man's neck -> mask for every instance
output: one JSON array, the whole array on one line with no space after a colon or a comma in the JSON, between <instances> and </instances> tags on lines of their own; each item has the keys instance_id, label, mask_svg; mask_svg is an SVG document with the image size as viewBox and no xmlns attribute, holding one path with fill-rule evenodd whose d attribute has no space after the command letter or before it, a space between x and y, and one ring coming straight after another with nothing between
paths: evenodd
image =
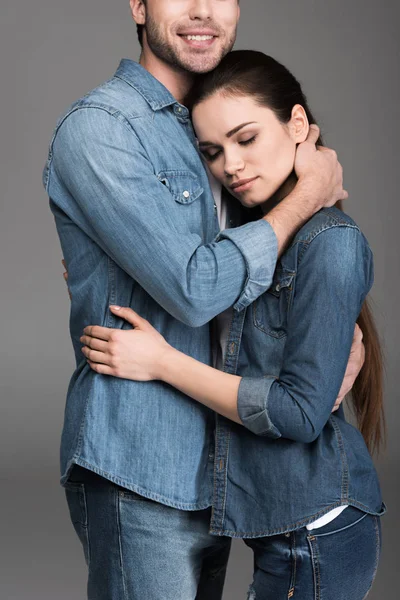
<instances>
[{"instance_id":1,"label":"man's neck","mask_svg":"<svg viewBox=\"0 0 400 600\"><path fill-rule=\"evenodd\" d=\"M140 58L139 63L168 89L178 102L183 104L193 84L195 75L177 67L174 67L159 60L156 56L142 52Z\"/></svg>"}]
</instances>

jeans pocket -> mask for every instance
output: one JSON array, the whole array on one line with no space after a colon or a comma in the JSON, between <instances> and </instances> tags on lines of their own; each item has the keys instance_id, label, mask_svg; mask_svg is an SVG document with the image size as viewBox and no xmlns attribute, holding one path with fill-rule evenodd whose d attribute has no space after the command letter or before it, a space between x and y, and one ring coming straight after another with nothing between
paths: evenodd
<instances>
[{"instance_id":1,"label":"jeans pocket","mask_svg":"<svg viewBox=\"0 0 400 600\"><path fill-rule=\"evenodd\" d=\"M310 552L314 582L314 600L364 600L372 586L377 570L380 552L380 518L349 507L336 519L319 530L309 532L307 536Z\"/></svg>"},{"instance_id":2,"label":"jeans pocket","mask_svg":"<svg viewBox=\"0 0 400 600\"><path fill-rule=\"evenodd\" d=\"M78 483L69 481L65 485L65 492L71 520L76 533L83 547L86 564L89 566L89 547L88 524L88 519L85 488L84 483Z\"/></svg>"}]
</instances>

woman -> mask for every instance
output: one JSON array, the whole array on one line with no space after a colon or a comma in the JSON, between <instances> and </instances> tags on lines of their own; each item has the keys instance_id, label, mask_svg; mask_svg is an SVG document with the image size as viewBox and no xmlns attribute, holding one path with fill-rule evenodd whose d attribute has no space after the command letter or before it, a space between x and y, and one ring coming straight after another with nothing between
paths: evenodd
<instances>
[{"instance_id":1,"label":"woman","mask_svg":"<svg viewBox=\"0 0 400 600\"><path fill-rule=\"evenodd\" d=\"M378 449L383 439L382 370L380 347L366 297L373 282L372 253L365 238L353 220L337 208L320 210L297 234L279 260L271 288L246 311L226 313L219 319L220 338L223 342L222 371L206 366L176 350L145 320L128 308L110 307L111 312L128 321L135 329L125 331L90 326L84 330L83 349L91 367L99 373L138 380L160 379L218 412L211 533L243 538L254 551L254 579L247 598L261 600L287 598L335 600L363 600L375 577L380 551L380 516L384 511L377 478L368 450ZM247 210L248 219L268 210L287 195L295 184L294 162L297 144L303 142L314 120L298 82L287 69L273 59L258 52L240 51L229 54L214 71L200 79L193 94L192 114L201 152L213 174ZM353 388L353 406L360 431L346 422L342 408L331 414L344 375L356 320L364 333L366 362Z\"/></svg>"}]
</instances>

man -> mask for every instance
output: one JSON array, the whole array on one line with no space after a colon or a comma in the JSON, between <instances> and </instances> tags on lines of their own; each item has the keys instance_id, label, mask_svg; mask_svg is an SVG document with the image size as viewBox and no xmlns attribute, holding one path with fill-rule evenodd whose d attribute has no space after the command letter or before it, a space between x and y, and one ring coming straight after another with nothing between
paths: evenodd
<instances>
[{"instance_id":1,"label":"man","mask_svg":"<svg viewBox=\"0 0 400 600\"><path fill-rule=\"evenodd\" d=\"M341 168L333 151L315 149L316 129L299 149L295 165L300 179L294 191L262 220L220 232L218 220L219 189L214 201L184 101L196 74L212 70L234 44L239 13L238 0L129 0L132 13L143 45L139 64L123 59L114 77L74 104L58 123L52 142L44 177L69 274L68 282L72 297L70 328L77 365L69 386L61 448L61 482L65 487L72 521L82 543L89 569L88 598L92 600L121 599L180 600L221 598L230 543L228 538L211 536L208 531L212 498L215 415L159 382L142 383L99 376L88 367L79 341L83 328L90 323L122 328L128 325L108 312L110 303L133 308L158 328L171 344L207 364L212 364L209 322L229 307L241 310L269 288L278 254L299 226L323 206L330 206L348 194L343 191ZM360 350L347 375L359 368Z\"/></svg>"}]
</instances>

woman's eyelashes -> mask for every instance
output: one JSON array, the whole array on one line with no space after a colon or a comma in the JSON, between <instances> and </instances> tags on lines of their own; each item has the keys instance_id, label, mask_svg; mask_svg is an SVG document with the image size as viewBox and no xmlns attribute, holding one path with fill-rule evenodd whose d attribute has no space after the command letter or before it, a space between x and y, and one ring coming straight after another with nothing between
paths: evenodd
<instances>
[{"instance_id":1,"label":"woman's eyelashes","mask_svg":"<svg viewBox=\"0 0 400 600\"><path fill-rule=\"evenodd\" d=\"M219 149L214 152L207 151L203 150L202 153L204 157L208 162L212 162L215 161L218 156L222 153L222 149ZM238 144L242 146L247 146L255 142L257 137L257 134L249 138L244 140L238 141Z\"/></svg>"},{"instance_id":2,"label":"woman's eyelashes","mask_svg":"<svg viewBox=\"0 0 400 600\"><path fill-rule=\"evenodd\" d=\"M217 150L216 152L212 153L208 152L210 151L204 151L203 149L202 153L204 157L208 162L212 162L221 154L222 150Z\"/></svg>"},{"instance_id":3,"label":"woman's eyelashes","mask_svg":"<svg viewBox=\"0 0 400 600\"><path fill-rule=\"evenodd\" d=\"M239 144L243 146L247 146L255 142L257 137L257 134L252 137L248 139L240 141Z\"/></svg>"}]
</instances>

